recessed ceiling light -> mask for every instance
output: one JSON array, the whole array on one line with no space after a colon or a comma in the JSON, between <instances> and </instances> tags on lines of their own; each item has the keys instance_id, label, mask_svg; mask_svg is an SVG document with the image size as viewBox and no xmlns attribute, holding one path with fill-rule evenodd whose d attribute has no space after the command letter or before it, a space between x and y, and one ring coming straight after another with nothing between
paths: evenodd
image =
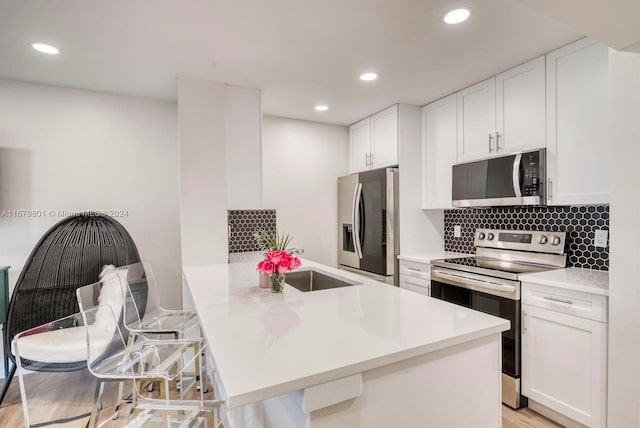
<instances>
[{"instance_id":1,"label":"recessed ceiling light","mask_svg":"<svg viewBox=\"0 0 640 428\"><path fill-rule=\"evenodd\" d=\"M378 78L378 74L373 72L368 72L360 75L360 79L364 81L372 81L377 79Z\"/></svg>"},{"instance_id":2,"label":"recessed ceiling light","mask_svg":"<svg viewBox=\"0 0 640 428\"><path fill-rule=\"evenodd\" d=\"M444 22L448 24L458 24L463 22L468 19L470 15L470 11L464 8L460 8L451 11L447 13L444 17Z\"/></svg>"},{"instance_id":3,"label":"recessed ceiling light","mask_svg":"<svg viewBox=\"0 0 640 428\"><path fill-rule=\"evenodd\" d=\"M315 110L318 111L326 111L330 108L328 106L324 105L317 105L316 107L315 105Z\"/></svg>"},{"instance_id":4,"label":"recessed ceiling light","mask_svg":"<svg viewBox=\"0 0 640 428\"><path fill-rule=\"evenodd\" d=\"M33 42L32 47L36 50L43 53L54 55L59 53L59 49L53 46L47 44L39 43L34 43Z\"/></svg>"}]
</instances>

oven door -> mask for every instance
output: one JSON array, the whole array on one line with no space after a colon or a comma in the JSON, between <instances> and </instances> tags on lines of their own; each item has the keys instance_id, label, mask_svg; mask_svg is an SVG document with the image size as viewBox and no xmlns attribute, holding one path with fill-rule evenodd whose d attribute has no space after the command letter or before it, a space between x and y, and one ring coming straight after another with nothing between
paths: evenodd
<instances>
[{"instance_id":1,"label":"oven door","mask_svg":"<svg viewBox=\"0 0 640 428\"><path fill-rule=\"evenodd\" d=\"M521 309L520 298L520 286L518 281L513 281L436 267L431 270L431 297L439 299L509 320L511 324L510 329L502 333L502 369L503 373L515 378L520 378L520 313Z\"/></svg>"}]
</instances>

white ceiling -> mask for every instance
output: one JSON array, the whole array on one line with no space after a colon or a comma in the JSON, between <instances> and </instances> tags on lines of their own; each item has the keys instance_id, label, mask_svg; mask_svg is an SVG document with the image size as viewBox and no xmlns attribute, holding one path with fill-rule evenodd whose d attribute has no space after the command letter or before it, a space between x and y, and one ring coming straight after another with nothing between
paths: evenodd
<instances>
[{"instance_id":1,"label":"white ceiling","mask_svg":"<svg viewBox=\"0 0 640 428\"><path fill-rule=\"evenodd\" d=\"M0 78L172 100L176 99L176 74L204 77L244 86L262 88L263 110L266 114L347 125L397 102L422 105L581 37L581 33L513 0L73 0L0 0ZM446 26L441 18L448 9L464 4L473 11L470 20L458 26ZM37 53L28 46L35 40L60 47L61 54L53 57ZM370 69L381 74L378 82L359 82L359 74ZM312 110L317 102L329 105L330 111L320 113Z\"/></svg>"},{"instance_id":2,"label":"white ceiling","mask_svg":"<svg viewBox=\"0 0 640 428\"><path fill-rule=\"evenodd\" d=\"M617 50L637 50L640 43L640 0L564 0L560 2L556 0L517 0L531 8L568 25Z\"/></svg>"}]
</instances>

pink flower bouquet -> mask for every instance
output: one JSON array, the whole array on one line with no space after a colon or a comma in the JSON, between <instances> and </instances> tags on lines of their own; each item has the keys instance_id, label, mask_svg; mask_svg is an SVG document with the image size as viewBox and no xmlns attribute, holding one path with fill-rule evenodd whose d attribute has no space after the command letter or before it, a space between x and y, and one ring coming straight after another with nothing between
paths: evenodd
<instances>
[{"instance_id":1,"label":"pink flower bouquet","mask_svg":"<svg viewBox=\"0 0 640 428\"><path fill-rule=\"evenodd\" d=\"M269 276L272 292L282 292L284 282L285 274L297 268L302 264L299 258L284 250L271 250L266 254L266 258L258 263L258 271Z\"/></svg>"}]
</instances>

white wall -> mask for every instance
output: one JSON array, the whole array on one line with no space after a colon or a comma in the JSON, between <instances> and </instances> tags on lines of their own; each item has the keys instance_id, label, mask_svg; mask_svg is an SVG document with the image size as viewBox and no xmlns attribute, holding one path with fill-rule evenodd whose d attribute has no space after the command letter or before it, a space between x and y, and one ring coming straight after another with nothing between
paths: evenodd
<instances>
[{"instance_id":1,"label":"white wall","mask_svg":"<svg viewBox=\"0 0 640 428\"><path fill-rule=\"evenodd\" d=\"M612 157L611 174L611 216L610 220L611 232L609 318L609 351L608 426L613 428L620 427L640 427L640 369L638 365L640 354L640 260L640 203L637 196L640 171L637 164L640 157L640 54L610 51L609 62L611 101L612 134L610 140L602 143L610 145Z\"/></svg>"},{"instance_id":2,"label":"white wall","mask_svg":"<svg viewBox=\"0 0 640 428\"><path fill-rule=\"evenodd\" d=\"M151 262L161 289L162 303L168 307L179 307L181 303L181 254L180 250L178 134L177 109L175 103L0 80L0 265L11 265L10 281L13 285L26 259L39 238L55 223L66 216L57 211L124 210L127 215L117 218L131 234L143 259ZM34 218L2 216L2 210L38 210L43 216Z\"/></svg>"},{"instance_id":3,"label":"white wall","mask_svg":"<svg viewBox=\"0 0 640 428\"><path fill-rule=\"evenodd\" d=\"M400 245L400 254L411 254L442 250L444 246L444 210L421 210L421 203L422 199L421 186L422 175L421 166L420 107L400 105L400 114L399 177Z\"/></svg>"},{"instance_id":4,"label":"white wall","mask_svg":"<svg viewBox=\"0 0 640 428\"><path fill-rule=\"evenodd\" d=\"M336 267L337 261L337 177L348 174L348 127L274 117L265 116L263 120L263 178L263 208L277 210L277 225L279 230L290 234L294 237L293 246L303 248L305 252L304 257L314 261Z\"/></svg>"},{"instance_id":5,"label":"white wall","mask_svg":"<svg viewBox=\"0 0 640 428\"><path fill-rule=\"evenodd\" d=\"M162 288L162 301L169 306L180 306L181 265L178 184L179 175L177 110L175 103L0 80L0 209L28 209L45 210L46 216L34 219L0 217L0 263L20 266L43 233L61 218L57 215L50 215L49 210L127 210L127 216L117 218L132 235L143 258L151 263Z\"/></svg>"}]
</instances>

